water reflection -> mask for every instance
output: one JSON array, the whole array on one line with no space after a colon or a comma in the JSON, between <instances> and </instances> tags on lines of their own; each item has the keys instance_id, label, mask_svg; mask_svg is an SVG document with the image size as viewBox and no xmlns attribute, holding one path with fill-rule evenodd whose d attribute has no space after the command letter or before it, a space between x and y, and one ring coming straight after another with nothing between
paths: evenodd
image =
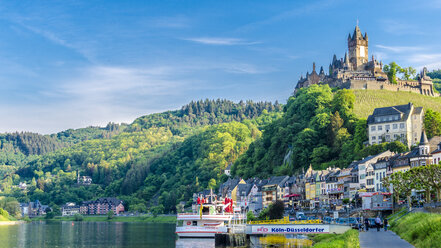
<instances>
[{"instance_id":1,"label":"water reflection","mask_svg":"<svg viewBox=\"0 0 441 248\"><path fill-rule=\"evenodd\" d=\"M178 239L176 242L176 248L213 248L215 247L215 243L213 238L208 239L202 238L194 238L196 239L188 238L184 238L182 239Z\"/></svg>"},{"instance_id":2,"label":"water reflection","mask_svg":"<svg viewBox=\"0 0 441 248\"><path fill-rule=\"evenodd\" d=\"M312 241L308 239L308 237L304 235L270 235L266 236L250 236L250 246L256 248L278 247L285 248L301 248L312 247ZM178 239L176 242L176 248L208 248L215 247L214 239L193 239L185 238L183 239Z\"/></svg>"},{"instance_id":3,"label":"water reflection","mask_svg":"<svg viewBox=\"0 0 441 248\"><path fill-rule=\"evenodd\" d=\"M50 248L55 247L61 247L65 248L72 247L94 247L98 248L105 247L113 247L117 248L124 247L175 247L175 224L161 224L157 223L153 224L145 223L97 222L32 222L32 223L10 226L0 226L0 247L24 247L46 247Z\"/></svg>"},{"instance_id":4,"label":"water reflection","mask_svg":"<svg viewBox=\"0 0 441 248\"><path fill-rule=\"evenodd\" d=\"M313 242L309 240L307 236L303 235L267 235L269 236L257 237L251 237L251 246L254 247L258 248L273 247L294 248L298 248L311 247Z\"/></svg>"}]
</instances>

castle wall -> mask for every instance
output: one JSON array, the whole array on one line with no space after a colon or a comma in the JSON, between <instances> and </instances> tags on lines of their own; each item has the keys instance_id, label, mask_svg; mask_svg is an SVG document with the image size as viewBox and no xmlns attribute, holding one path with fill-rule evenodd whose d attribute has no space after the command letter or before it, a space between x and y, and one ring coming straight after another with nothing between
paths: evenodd
<instances>
[{"instance_id":1,"label":"castle wall","mask_svg":"<svg viewBox=\"0 0 441 248\"><path fill-rule=\"evenodd\" d=\"M347 82L340 85L341 88L352 89L360 89L379 90L400 91L409 92L426 95L433 96L438 96L438 94L434 94L433 90L431 85L421 85L417 82L413 81L401 81L397 84L392 84L387 82L383 82L368 80L348 80Z\"/></svg>"}]
</instances>

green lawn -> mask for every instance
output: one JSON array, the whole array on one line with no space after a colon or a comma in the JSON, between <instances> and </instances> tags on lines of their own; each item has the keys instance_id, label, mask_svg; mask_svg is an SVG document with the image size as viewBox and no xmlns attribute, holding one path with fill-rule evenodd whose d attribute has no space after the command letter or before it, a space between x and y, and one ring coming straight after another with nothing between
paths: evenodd
<instances>
[{"instance_id":1,"label":"green lawn","mask_svg":"<svg viewBox=\"0 0 441 248\"><path fill-rule=\"evenodd\" d=\"M155 217L147 215L137 217L133 216L127 217L123 217L115 216L115 217L111 219L107 219L107 216L83 216L83 221L98 222L103 222L101 221L110 222L138 222L161 223L176 223L176 216L159 216ZM51 221L74 221L74 217L61 216L57 216ZM30 220L35 221L45 220L45 218L43 217L37 217Z\"/></svg>"},{"instance_id":2,"label":"green lawn","mask_svg":"<svg viewBox=\"0 0 441 248\"><path fill-rule=\"evenodd\" d=\"M391 222L391 229L396 233L402 238L406 240L417 248L436 247L440 247L441 241L441 214L416 213L411 213L395 222Z\"/></svg>"},{"instance_id":3,"label":"green lawn","mask_svg":"<svg viewBox=\"0 0 441 248\"><path fill-rule=\"evenodd\" d=\"M385 90L353 90L356 97L354 109L355 114L360 118L366 118L372 113L375 108L397 105L402 105L411 102L417 107L422 106L426 109L430 108L437 112L441 112L441 97L434 97L426 96L414 93L406 92L397 92Z\"/></svg>"},{"instance_id":4,"label":"green lawn","mask_svg":"<svg viewBox=\"0 0 441 248\"><path fill-rule=\"evenodd\" d=\"M312 239L314 243L313 248L360 248L359 241L359 232L356 230L349 230L342 234L321 234L315 235Z\"/></svg>"}]
</instances>

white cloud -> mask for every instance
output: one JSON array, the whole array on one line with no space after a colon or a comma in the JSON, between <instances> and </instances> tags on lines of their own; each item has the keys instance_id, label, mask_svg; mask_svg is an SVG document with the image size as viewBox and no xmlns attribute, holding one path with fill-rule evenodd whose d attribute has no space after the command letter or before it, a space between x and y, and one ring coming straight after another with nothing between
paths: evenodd
<instances>
[{"instance_id":1,"label":"white cloud","mask_svg":"<svg viewBox=\"0 0 441 248\"><path fill-rule=\"evenodd\" d=\"M230 38L210 37L197 37L193 38L182 38L182 40L185 40L208 45L224 45L228 46L237 45L249 45L260 44L260 42L252 42L241 39L234 38Z\"/></svg>"},{"instance_id":2,"label":"white cloud","mask_svg":"<svg viewBox=\"0 0 441 248\"><path fill-rule=\"evenodd\" d=\"M92 54L91 50L86 48L86 47L67 41L67 40L60 37L53 32L40 28L38 28L34 26L26 24L22 21L22 18L12 18L8 20L19 26L50 41L58 45L69 49L79 54L89 61L94 61L94 57Z\"/></svg>"}]
</instances>

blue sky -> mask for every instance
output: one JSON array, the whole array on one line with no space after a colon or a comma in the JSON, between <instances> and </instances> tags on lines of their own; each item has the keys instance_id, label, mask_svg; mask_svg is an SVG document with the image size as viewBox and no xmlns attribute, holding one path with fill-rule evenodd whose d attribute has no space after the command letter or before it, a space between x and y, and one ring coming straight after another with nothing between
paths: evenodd
<instances>
[{"instance_id":1,"label":"blue sky","mask_svg":"<svg viewBox=\"0 0 441 248\"><path fill-rule=\"evenodd\" d=\"M105 125L108 121L129 123L141 115L178 108L192 100L210 98L223 98L238 101L242 99L263 100L286 102L301 74L311 70L313 61L327 69L334 53L341 58L347 49L346 40L349 32L353 32L357 18L362 32L367 32L369 37L369 56L373 54L385 63L396 61L399 65L433 69L441 68L441 1L356 1L334 0L310 1L153 1L35 1L0 1L0 114L3 118L0 124L0 132L25 131L52 133L71 128L78 128L93 125Z\"/></svg>"}]
</instances>

